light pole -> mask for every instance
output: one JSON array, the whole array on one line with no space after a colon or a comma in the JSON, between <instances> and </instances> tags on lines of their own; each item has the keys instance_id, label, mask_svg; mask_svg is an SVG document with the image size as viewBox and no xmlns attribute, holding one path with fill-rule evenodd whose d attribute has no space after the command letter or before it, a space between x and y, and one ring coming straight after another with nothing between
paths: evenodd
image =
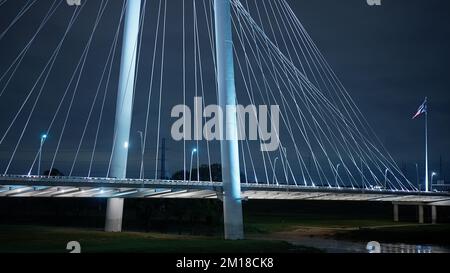
<instances>
[{"instance_id":1,"label":"light pole","mask_svg":"<svg viewBox=\"0 0 450 273\"><path fill-rule=\"evenodd\" d=\"M281 147L282 157L282 161L283 169L286 181L286 184L289 185L288 170L288 165L287 152L287 148L282 146Z\"/></svg>"},{"instance_id":2,"label":"light pole","mask_svg":"<svg viewBox=\"0 0 450 273\"><path fill-rule=\"evenodd\" d=\"M278 158L277 156L274 161L273 170L273 183L274 185L276 180L277 187L279 185L278 180L276 177L276 165Z\"/></svg>"},{"instance_id":3,"label":"light pole","mask_svg":"<svg viewBox=\"0 0 450 273\"><path fill-rule=\"evenodd\" d=\"M431 185L430 189L432 192L433 188L433 178L438 175L437 174L436 172L432 172L431 179Z\"/></svg>"},{"instance_id":4,"label":"light pole","mask_svg":"<svg viewBox=\"0 0 450 273\"><path fill-rule=\"evenodd\" d=\"M43 145L48 136L47 134L43 134L40 139L39 157L38 164L38 176L42 175L41 174L40 172L41 170L41 165L42 151ZM51 173L51 170L50 171Z\"/></svg>"},{"instance_id":5,"label":"light pole","mask_svg":"<svg viewBox=\"0 0 450 273\"><path fill-rule=\"evenodd\" d=\"M340 190L340 186L338 184L338 172L340 166L341 166L340 162L338 165L337 163L336 170L335 178L335 182L336 188L337 186Z\"/></svg>"},{"instance_id":6,"label":"light pole","mask_svg":"<svg viewBox=\"0 0 450 273\"><path fill-rule=\"evenodd\" d=\"M425 116L425 147L426 154L425 165L425 184L426 192L430 191L429 190L428 179L429 175L429 171L428 152L428 109L426 109ZM427 103L427 97L425 100L425 103ZM427 107L426 105L425 107Z\"/></svg>"},{"instance_id":7,"label":"light pole","mask_svg":"<svg viewBox=\"0 0 450 273\"><path fill-rule=\"evenodd\" d=\"M384 175L384 188L387 189L387 175L389 171L389 168L386 168Z\"/></svg>"},{"instance_id":8,"label":"light pole","mask_svg":"<svg viewBox=\"0 0 450 273\"><path fill-rule=\"evenodd\" d=\"M143 133L142 131L138 131L139 137L140 135L141 152L140 169L140 179L144 179L144 140Z\"/></svg>"},{"instance_id":9,"label":"light pole","mask_svg":"<svg viewBox=\"0 0 450 273\"><path fill-rule=\"evenodd\" d=\"M421 187L419 177L419 168L418 163L415 164L416 168L416 176L417 184L419 191L421 191Z\"/></svg>"},{"instance_id":10,"label":"light pole","mask_svg":"<svg viewBox=\"0 0 450 273\"><path fill-rule=\"evenodd\" d=\"M194 153L197 153L197 149L195 148L194 148L191 153L190 166L189 182L193 181L192 180L192 167L193 157ZM197 170L197 174L199 171L200 170Z\"/></svg>"}]
</instances>

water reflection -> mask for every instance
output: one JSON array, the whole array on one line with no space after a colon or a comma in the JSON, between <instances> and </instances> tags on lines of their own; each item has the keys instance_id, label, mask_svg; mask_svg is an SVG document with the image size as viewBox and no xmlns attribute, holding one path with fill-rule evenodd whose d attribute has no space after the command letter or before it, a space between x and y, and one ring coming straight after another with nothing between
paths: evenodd
<instances>
[{"instance_id":1,"label":"water reflection","mask_svg":"<svg viewBox=\"0 0 450 273\"><path fill-rule=\"evenodd\" d=\"M438 253L435 251L439 251L440 254L443 250L438 247L428 246L416 245L396 244L381 244L381 253Z\"/></svg>"},{"instance_id":2,"label":"water reflection","mask_svg":"<svg viewBox=\"0 0 450 273\"><path fill-rule=\"evenodd\" d=\"M301 239L295 240L290 240L290 243L297 245L309 246L310 247L318 248L330 253L368 253L367 247L367 243L361 242L355 242L343 240L338 240L325 238L311 237L306 237ZM380 253L397 253L402 254L412 253L422 254L433 253L450 253L450 248L433 245L415 245L396 243L386 243L380 242Z\"/></svg>"}]
</instances>

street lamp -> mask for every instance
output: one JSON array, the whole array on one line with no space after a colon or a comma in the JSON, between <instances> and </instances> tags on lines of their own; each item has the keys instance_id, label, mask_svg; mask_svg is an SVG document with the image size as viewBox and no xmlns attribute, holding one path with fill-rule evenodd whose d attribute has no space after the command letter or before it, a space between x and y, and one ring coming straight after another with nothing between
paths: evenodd
<instances>
[{"instance_id":1,"label":"street lamp","mask_svg":"<svg viewBox=\"0 0 450 273\"><path fill-rule=\"evenodd\" d=\"M41 165L42 151L43 145L48 136L47 134L43 134L40 139L39 157L38 164L38 176L42 175L41 174L40 172L41 170Z\"/></svg>"},{"instance_id":2,"label":"street lamp","mask_svg":"<svg viewBox=\"0 0 450 273\"><path fill-rule=\"evenodd\" d=\"M437 176L437 173L436 172L432 172L431 179L431 190L433 190L433 180L434 176Z\"/></svg>"},{"instance_id":3,"label":"street lamp","mask_svg":"<svg viewBox=\"0 0 450 273\"><path fill-rule=\"evenodd\" d=\"M289 176L287 175L288 171L288 166L289 162L288 164L287 152L287 148L282 146L281 145L282 155L284 158L284 160L283 169L286 180L286 183L289 184Z\"/></svg>"},{"instance_id":4,"label":"street lamp","mask_svg":"<svg viewBox=\"0 0 450 273\"><path fill-rule=\"evenodd\" d=\"M384 188L387 189L387 177L389 170L389 168L386 168L384 175Z\"/></svg>"},{"instance_id":5,"label":"street lamp","mask_svg":"<svg viewBox=\"0 0 450 273\"><path fill-rule=\"evenodd\" d=\"M279 185L278 180L276 177L276 166L277 160L280 158L276 157L274 161L273 170L273 183L274 185L276 180L277 187Z\"/></svg>"},{"instance_id":6,"label":"street lamp","mask_svg":"<svg viewBox=\"0 0 450 273\"><path fill-rule=\"evenodd\" d=\"M340 189L340 187L338 183L338 172L340 166L341 166L340 162L338 165L337 163L336 169L335 180L335 184L338 189Z\"/></svg>"},{"instance_id":7,"label":"street lamp","mask_svg":"<svg viewBox=\"0 0 450 273\"><path fill-rule=\"evenodd\" d=\"M194 153L196 153L199 151L195 148L194 148L191 153L190 166L189 182L193 181L192 180L192 167L193 157ZM200 170L197 170L197 174L199 171Z\"/></svg>"},{"instance_id":8,"label":"street lamp","mask_svg":"<svg viewBox=\"0 0 450 273\"><path fill-rule=\"evenodd\" d=\"M419 168L418 163L415 163L416 171L416 175L417 185L420 192L421 190L421 188L419 176Z\"/></svg>"},{"instance_id":9,"label":"street lamp","mask_svg":"<svg viewBox=\"0 0 450 273\"><path fill-rule=\"evenodd\" d=\"M143 179L144 177L144 136L142 131L138 131L137 133L138 133L140 137L141 150L141 154L140 171L140 179Z\"/></svg>"}]
</instances>

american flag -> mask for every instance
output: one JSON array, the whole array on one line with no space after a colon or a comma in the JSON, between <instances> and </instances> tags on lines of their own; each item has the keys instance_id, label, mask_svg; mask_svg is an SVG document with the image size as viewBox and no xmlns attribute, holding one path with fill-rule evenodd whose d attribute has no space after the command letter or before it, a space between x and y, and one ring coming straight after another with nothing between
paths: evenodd
<instances>
[{"instance_id":1,"label":"american flag","mask_svg":"<svg viewBox=\"0 0 450 273\"><path fill-rule=\"evenodd\" d=\"M419 107L417 112L413 117L412 119L415 119L422 115L422 114L427 113L427 98L425 98L425 100L421 106Z\"/></svg>"}]
</instances>

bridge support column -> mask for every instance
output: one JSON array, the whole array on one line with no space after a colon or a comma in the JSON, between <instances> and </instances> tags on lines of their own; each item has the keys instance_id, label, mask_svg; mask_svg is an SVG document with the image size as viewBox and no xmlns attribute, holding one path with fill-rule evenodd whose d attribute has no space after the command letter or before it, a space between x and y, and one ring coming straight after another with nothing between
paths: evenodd
<instances>
[{"instance_id":1,"label":"bridge support column","mask_svg":"<svg viewBox=\"0 0 450 273\"><path fill-rule=\"evenodd\" d=\"M422 205L418 205L418 213L419 223L422 224L424 223L424 206Z\"/></svg>"},{"instance_id":2,"label":"bridge support column","mask_svg":"<svg viewBox=\"0 0 450 273\"><path fill-rule=\"evenodd\" d=\"M437 222L437 207L435 206L431 206L431 211L432 217L431 215L432 219L432 224L436 224Z\"/></svg>"},{"instance_id":3,"label":"bridge support column","mask_svg":"<svg viewBox=\"0 0 450 273\"><path fill-rule=\"evenodd\" d=\"M397 204L393 204L393 208L394 222L399 222L399 205Z\"/></svg>"},{"instance_id":4,"label":"bridge support column","mask_svg":"<svg viewBox=\"0 0 450 273\"><path fill-rule=\"evenodd\" d=\"M119 79L119 85L117 97L115 123L113 152L109 177L126 178L130 130L133 104L133 95L134 91L138 40L140 22L141 0L128 0L126 10L121 61L121 65ZM122 222L124 199L113 198L108 200L106 215L105 231L110 232L120 232L122 229Z\"/></svg>"},{"instance_id":5,"label":"bridge support column","mask_svg":"<svg viewBox=\"0 0 450 273\"><path fill-rule=\"evenodd\" d=\"M223 199L225 239L234 240L244 239L242 208L240 177L240 172L237 116L236 111L236 96L234 72L234 57L232 36L231 15L231 5L229 0L214 0L215 12L216 48L219 104L225 115L222 119L223 135L225 139L221 140L221 152L222 172L223 188L224 192Z\"/></svg>"}]
</instances>

